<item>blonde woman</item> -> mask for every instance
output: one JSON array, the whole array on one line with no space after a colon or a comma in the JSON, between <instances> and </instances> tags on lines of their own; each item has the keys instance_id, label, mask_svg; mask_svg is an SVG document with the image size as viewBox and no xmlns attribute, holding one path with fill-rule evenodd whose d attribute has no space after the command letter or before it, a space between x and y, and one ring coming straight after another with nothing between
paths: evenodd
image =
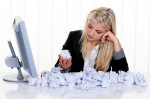
<instances>
[{"instance_id":1,"label":"blonde woman","mask_svg":"<svg viewBox=\"0 0 150 99\"><path fill-rule=\"evenodd\" d=\"M103 71L107 72L111 70L114 71L118 72L120 70L124 71L128 71L128 64L123 50L117 37L116 36L116 24L115 15L112 9L104 7L101 7L93 10L88 14L85 26L83 30L71 31L69 34L68 38L62 48L64 51L64 49L69 50L69 51L71 54L71 58L67 60L62 58L59 54L59 59L56 64L55 67L60 66L63 70L65 72L78 72L82 71L86 68L94 68L98 71Z\"/></svg>"}]
</instances>

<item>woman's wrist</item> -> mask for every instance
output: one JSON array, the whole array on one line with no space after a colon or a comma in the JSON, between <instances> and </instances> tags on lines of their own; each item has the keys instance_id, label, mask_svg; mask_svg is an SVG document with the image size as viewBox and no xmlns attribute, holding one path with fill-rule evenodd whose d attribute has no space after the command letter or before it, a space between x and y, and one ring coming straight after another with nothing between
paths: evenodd
<instances>
[{"instance_id":1,"label":"woman's wrist","mask_svg":"<svg viewBox=\"0 0 150 99\"><path fill-rule=\"evenodd\" d=\"M114 51L117 52L121 50L121 46L119 41L116 37L116 41L115 39L113 43L114 43Z\"/></svg>"}]
</instances>

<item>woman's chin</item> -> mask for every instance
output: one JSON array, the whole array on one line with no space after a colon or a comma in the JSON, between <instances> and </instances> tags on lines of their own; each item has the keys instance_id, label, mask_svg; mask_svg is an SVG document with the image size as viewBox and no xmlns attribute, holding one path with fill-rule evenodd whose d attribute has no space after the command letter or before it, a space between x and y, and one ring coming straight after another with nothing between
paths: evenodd
<instances>
[{"instance_id":1,"label":"woman's chin","mask_svg":"<svg viewBox=\"0 0 150 99\"><path fill-rule=\"evenodd\" d=\"M88 39L88 41L92 42L96 40L93 39Z\"/></svg>"},{"instance_id":2,"label":"woman's chin","mask_svg":"<svg viewBox=\"0 0 150 99\"><path fill-rule=\"evenodd\" d=\"M92 38L87 38L89 42L90 41L94 41L94 39Z\"/></svg>"}]
</instances>

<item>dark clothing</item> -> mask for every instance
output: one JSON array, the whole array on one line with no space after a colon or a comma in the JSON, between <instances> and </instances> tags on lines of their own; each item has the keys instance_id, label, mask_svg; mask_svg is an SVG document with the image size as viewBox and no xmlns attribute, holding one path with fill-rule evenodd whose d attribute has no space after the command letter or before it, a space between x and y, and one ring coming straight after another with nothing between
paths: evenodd
<instances>
[{"instance_id":1,"label":"dark clothing","mask_svg":"<svg viewBox=\"0 0 150 99\"><path fill-rule=\"evenodd\" d=\"M72 57L72 64L70 69L69 72L78 72L83 71L84 61L83 56L82 58L82 54L80 50L81 48L81 44L80 40L82 33L82 31L80 30L76 30L78 31L72 31L70 32L68 37L64 45L63 46L62 50L66 50L65 49L69 50L70 53ZM118 59L114 59L114 57L113 57L110 63L109 69L106 71L110 71L112 66L112 71L114 71L118 72L120 70L124 71L128 71L129 67L128 69L128 64L126 60L126 57L125 57ZM54 65L57 67L59 63L59 61L56 61L58 62Z\"/></svg>"}]
</instances>

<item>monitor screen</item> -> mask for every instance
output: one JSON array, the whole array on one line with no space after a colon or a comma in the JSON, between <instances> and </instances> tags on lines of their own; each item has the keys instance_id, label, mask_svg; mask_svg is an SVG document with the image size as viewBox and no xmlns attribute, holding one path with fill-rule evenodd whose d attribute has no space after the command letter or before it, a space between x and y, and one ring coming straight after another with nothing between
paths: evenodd
<instances>
[{"instance_id":1,"label":"monitor screen","mask_svg":"<svg viewBox=\"0 0 150 99\"><path fill-rule=\"evenodd\" d=\"M21 82L26 82L28 78L28 76L26 77L25 78L21 71L21 67L23 67L25 71L29 74L30 77L37 77L37 73L36 68L33 57L29 41L25 25L24 21L19 17L17 17L14 19L13 26L15 33L17 43L19 51L20 57L20 59L18 59L18 57L16 55L12 45L11 41L8 41L8 44L11 51L12 55L11 57L7 57L5 61L6 65L12 68L17 68L18 72L18 75L14 75L14 76L11 75L6 77L6 76L2 79L6 81Z\"/></svg>"}]
</instances>

